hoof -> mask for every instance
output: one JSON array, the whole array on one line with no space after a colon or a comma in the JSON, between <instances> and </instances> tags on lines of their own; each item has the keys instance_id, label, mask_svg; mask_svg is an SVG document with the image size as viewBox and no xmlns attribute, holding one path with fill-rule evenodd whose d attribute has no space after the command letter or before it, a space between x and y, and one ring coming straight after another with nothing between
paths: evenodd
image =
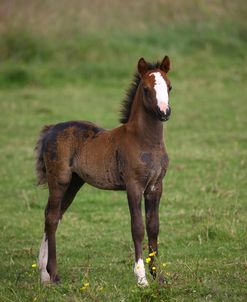
<instances>
[{"instance_id":1,"label":"hoof","mask_svg":"<svg viewBox=\"0 0 247 302\"><path fill-rule=\"evenodd\" d=\"M155 281L155 278L156 280L157 275L156 271L152 269L150 269L150 273Z\"/></svg>"},{"instance_id":2,"label":"hoof","mask_svg":"<svg viewBox=\"0 0 247 302\"><path fill-rule=\"evenodd\" d=\"M59 275L56 275L51 277L51 282L57 284L59 283L60 279L58 276Z\"/></svg>"},{"instance_id":3,"label":"hoof","mask_svg":"<svg viewBox=\"0 0 247 302\"><path fill-rule=\"evenodd\" d=\"M138 278L138 279L137 283L138 287L143 288L147 287L149 285L147 280L145 276L144 278Z\"/></svg>"},{"instance_id":4,"label":"hoof","mask_svg":"<svg viewBox=\"0 0 247 302\"><path fill-rule=\"evenodd\" d=\"M58 284L60 280L61 279L57 276L59 275L57 275L50 277L49 273L46 271L42 271L41 274L41 283L46 284L52 284L50 283Z\"/></svg>"},{"instance_id":5,"label":"hoof","mask_svg":"<svg viewBox=\"0 0 247 302\"><path fill-rule=\"evenodd\" d=\"M45 270L43 271L41 271L41 283L45 284L50 283L51 280L50 277L49 273Z\"/></svg>"},{"instance_id":6,"label":"hoof","mask_svg":"<svg viewBox=\"0 0 247 302\"><path fill-rule=\"evenodd\" d=\"M143 288L148 286L148 284L145 273L145 269L144 264L142 259L139 259L138 262L135 263L134 272L135 275L137 279L137 284L138 286Z\"/></svg>"}]
</instances>

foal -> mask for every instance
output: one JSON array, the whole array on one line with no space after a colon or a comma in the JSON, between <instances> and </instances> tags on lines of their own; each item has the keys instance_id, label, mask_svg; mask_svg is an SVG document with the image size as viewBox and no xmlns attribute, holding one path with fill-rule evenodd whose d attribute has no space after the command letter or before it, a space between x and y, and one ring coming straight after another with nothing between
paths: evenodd
<instances>
[{"instance_id":1,"label":"foal","mask_svg":"<svg viewBox=\"0 0 247 302\"><path fill-rule=\"evenodd\" d=\"M159 217L158 212L160 199L162 194L162 180L165 175L168 165L168 158L163 139L163 122L168 120L171 112L169 105L169 94L171 87L167 74L170 68L170 62L169 57L165 56L162 62L152 65L148 63L142 58L138 61L138 71L123 105L121 121L122 125L112 130L107 130L100 128L93 123L81 121L70 121L44 127L36 146L37 159L36 168L39 184L48 183L49 191L49 197L45 212L45 225L44 236L41 244L39 258L39 266L41 273L41 281L46 282L50 281L55 282L59 281L57 271L55 234L59 221L72 202L79 189L86 183L101 189L114 190L126 190L131 218L131 229L135 250L135 261L134 272L137 278L138 285L143 286L148 285L145 273L142 251L142 243L144 236L144 225L142 220L141 201L143 194L145 200L146 228L148 239L149 252L153 255L149 264L151 274L155 277L155 271L152 270L154 257L158 253L157 240L159 229Z\"/></svg>"}]
</instances>

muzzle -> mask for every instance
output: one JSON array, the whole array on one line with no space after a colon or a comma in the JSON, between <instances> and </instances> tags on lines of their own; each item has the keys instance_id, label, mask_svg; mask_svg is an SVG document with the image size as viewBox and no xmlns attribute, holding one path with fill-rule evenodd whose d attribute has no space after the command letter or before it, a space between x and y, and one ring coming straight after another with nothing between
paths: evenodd
<instances>
[{"instance_id":1,"label":"muzzle","mask_svg":"<svg viewBox=\"0 0 247 302\"><path fill-rule=\"evenodd\" d=\"M160 110L160 109L157 105L157 115L159 120L163 122L167 121L169 118L171 113L171 109L169 105L168 107L165 111L165 112Z\"/></svg>"}]
</instances>

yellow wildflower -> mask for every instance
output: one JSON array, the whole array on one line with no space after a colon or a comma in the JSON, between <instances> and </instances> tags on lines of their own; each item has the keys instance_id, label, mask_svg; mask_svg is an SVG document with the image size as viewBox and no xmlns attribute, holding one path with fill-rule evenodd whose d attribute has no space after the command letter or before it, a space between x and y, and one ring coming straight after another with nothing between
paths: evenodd
<instances>
[{"instance_id":1,"label":"yellow wildflower","mask_svg":"<svg viewBox=\"0 0 247 302\"><path fill-rule=\"evenodd\" d=\"M86 287L84 286L83 285L80 289L80 291L82 291L86 290Z\"/></svg>"},{"instance_id":2,"label":"yellow wildflower","mask_svg":"<svg viewBox=\"0 0 247 302\"><path fill-rule=\"evenodd\" d=\"M156 267L154 266L153 265L152 270L156 270Z\"/></svg>"},{"instance_id":3,"label":"yellow wildflower","mask_svg":"<svg viewBox=\"0 0 247 302\"><path fill-rule=\"evenodd\" d=\"M163 263L162 266L165 267L167 266L167 263Z\"/></svg>"},{"instance_id":4,"label":"yellow wildflower","mask_svg":"<svg viewBox=\"0 0 247 302\"><path fill-rule=\"evenodd\" d=\"M152 257L156 255L156 254L155 250L154 252L149 253L149 256Z\"/></svg>"},{"instance_id":5,"label":"yellow wildflower","mask_svg":"<svg viewBox=\"0 0 247 302\"><path fill-rule=\"evenodd\" d=\"M32 268L36 268L37 266L36 262L35 264L34 262L32 265Z\"/></svg>"},{"instance_id":6,"label":"yellow wildflower","mask_svg":"<svg viewBox=\"0 0 247 302\"><path fill-rule=\"evenodd\" d=\"M151 259L152 258L148 257L146 259L146 263L150 263Z\"/></svg>"},{"instance_id":7,"label":"yellow wildflower","mask_svg":"<svg viewBox=\"0 0 247 302\"><path fill-rule=\"evenodd\" d=\"M85 282L87 283L84 283L82 287L81 286L80 291L82 291L86 290L89 286L89 282Z\"/></svg>"},{"instance_id":8,"label":"yellow wildflower","mask_svg":"<svg viewBox=\"0 0 247 302\"><path fill-rule=\"evenodd\" d=\"M167 277L168 276L170 276L172 275L168 272L166 272Z\"/></svg>"}]
</instances>

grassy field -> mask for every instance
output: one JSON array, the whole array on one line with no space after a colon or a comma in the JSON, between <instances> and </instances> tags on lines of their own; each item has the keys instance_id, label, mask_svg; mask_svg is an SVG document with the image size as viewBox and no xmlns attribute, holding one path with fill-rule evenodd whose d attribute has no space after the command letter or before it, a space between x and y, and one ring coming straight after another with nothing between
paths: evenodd
<instances>
[{"instance_id":1,"label":"grassy field","mask_svg":"<svg viewBox=\"0 0 247 302\"><path fill-rule=\"evenodd\" d=\"M245 17L247 5L244 1L188 1L182 4L178 1L158 1L150 7L150 1L108 1L72 1L26 1L2 3L0 13L0 147L1 164L0 195L0 301L70 301L247 301L247 160L246 156L247 142L247 86L246 51L247 47ZM172 61L171 79L173 88L171 95L172 117L165 127L165 139L170 159L170 167L164 182L165 189L160 208L161 229L159 238L160 248L159 263L169 283L163 287L149 278L150 286L142 290L136 286L133 271L133 246L130 233L130 221L125 193L98 190L85 185L64 217L57 232L58 265L61 281L59 285L44 286L40 285L38 269L31 266L36 262L43 231L43 212L47 199L47 190L35 187L34 156L33 148L42 125L75 119L91 120L106 128L117 127L121 101L130 82L138 60L142 56L151 61L161 59L168 53ZM145 238L143 254L147 255L147 243ZM84 283L90 283L86 290L80 290Z\"/></svg>"}]
</instances>

